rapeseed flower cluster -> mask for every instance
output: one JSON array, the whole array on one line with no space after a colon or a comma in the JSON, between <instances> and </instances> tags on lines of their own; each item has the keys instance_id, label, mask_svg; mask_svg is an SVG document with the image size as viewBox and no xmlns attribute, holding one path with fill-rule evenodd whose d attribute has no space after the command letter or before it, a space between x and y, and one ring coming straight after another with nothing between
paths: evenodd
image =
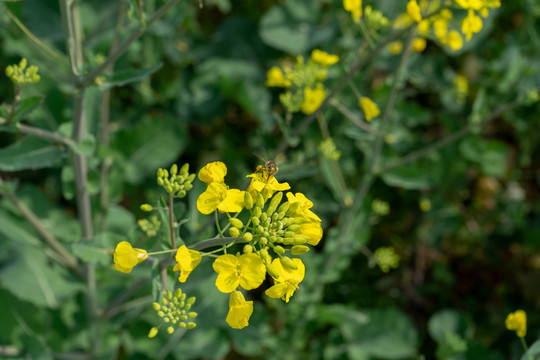
<instances>
[{"instance_id":1,"label":"rapeseed flower cluster","mask_svg":"<svg viewBox=\"0 0 540 360\"><path fill-rule=\"evenodd\" d=\"M27 62L26 58L22 58L19 64L16 64L7 66L5 71L7 76L17 85L20 86L39 82L41 76L37 73L38 71L38 67L33 65L27 67Z\"/></svg>"},{"instance_id":2,"label":"rapeseed flower cluster","mask_svg":"<svg viewBox=\"0 0 540 360\"><path fill-rule=\"evenodd\" d=\"M266 87L281 87L286 89L280 96L280 100L289 113L292 113L300 111L305 114L310 114L317 110L326 96L326 90L322 82L327 78L327 69L339 61L339 57L328 53L318 49L314 49L307 61L301 56L297 57L296 61L293 66L286 64L280 67L276 66L269 69L267 73Z\"/></svg>"},{"instance_id":3,"label":"rapeseed flower cluster","mask_svg":"<svg viewBox=\"0 0 540 360\"><path fill-rule=\"evenodd\" d=\"M179 271L178 281L183 284L199 264L203 256L216 257L212 267L217 274L215 285L220 292L230 294L229 309L226 321L232 328L240 329L248 325L253 309L253 301L246 301L242 291L255 289L261 286L268 274L273 280L273 285L264 292L270 298L280 298L288 302L305 276L305 266L298 256L310 251L307 245L316 246L322 238L321 219L310 210L314 204L301 193L284 192L291 189L287 182L280 183L274 176L278 171L277 165L259 166L255 173L247 175L251 182L245 191L231 188L224 182L228 167L220 161L208 164L199 171L198 178L207 184L207 189L197 198L197 209L203 214L216 213L226 213L229 223L224 230L216 223L219 237L225 241L224 231L227 227L232 240L222 248L205 253L190 249L183 245L176 249L148 253L145 249L133 248L127 240L118 244L114 253L114 266L116 270L127 273L150 256L175 252L176 263L172 270ZM174 295L170 292L163 293L163 298L152 305L167 326L167 333L173 333L175 324L187 328L195 328L195 323L186 321L195 317L197 313L187 312L196 298L187 299L179 288ZM190 191L193 177L187 173L187 165L179 173L175 166L169 171L161 169L158 173L158 183L169 193L181 197L186 196L180 191ZM237 243L244 243L242 251L235 254L227 253L226 249ZM165 208L154 208L147 203L140 206L143 211L163 210ZM158 332L158 328L153 327L147 336L154 337ZM238 217L243 210L248 211L242 220ZM220 256L215 254L224 251Z\"/></svg>"}]
</instances>

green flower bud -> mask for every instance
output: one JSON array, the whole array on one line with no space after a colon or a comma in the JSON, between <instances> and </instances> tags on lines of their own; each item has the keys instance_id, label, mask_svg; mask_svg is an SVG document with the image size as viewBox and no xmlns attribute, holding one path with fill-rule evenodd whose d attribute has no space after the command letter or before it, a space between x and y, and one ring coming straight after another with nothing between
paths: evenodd
<instances>
[{"instance_id":1,"label":"green flower bud","mask_svg":"<svg viewBox=\"0 0 540 360\"><path fill-rule=\"evenodd\" d=\"M172 334L174 332L174 328L171 326L170 325L167 329L168 334Z\"/></svg>"},{"instance_id":2,"label":"green flower bud","mask_svg":"<svg viewBox=\"0 0 540 360\"><path fill-rule=\"evenodd\" d=\"M260 250L259 254L261 258L266 259L267 256L268 258L268 251L264 248Z\"/></svg>"},{"instance_id":3,"label":"green flower bud","mask_svg":"<svg viewBox=\"0 0 540 360\"><path fill-rule=\"evenodd\" d=\"M264 264L269 275L273 277L274 279L278 279L279 278L279 274L272 265L266 262Z\"/></svg>"},{"instance_id":4,"label":"green flower bud","mask_svg":"<svg viewBox=\"0 0 540 360\"><path fill-rule=\"evenodd\" d=\"M167 291L167 299L170 300L171 300L173 295L171 291Z\"/></svg>"},{"instance_id":5,"label":"green flower bud","mask_svg":"<svg viewBox=\"0 0 540 360\"><path fill-rule=\"evenodd\" d=\"M151 205L147 204L142 204L140 207L141 210L147 212L148 212L152 211L153 207Z\"/></svg>"},{"instance_id":6,"label":"green flower bud","mask_svg":"<svg viewBox=\"0 0 540 360\"><path fill-rule=\"evenodd\" d=\"M251 195L248 191L245 191L244 194L244 204L245 208L249 210L250 209L253 207L253 199Z\"/></svg>"},{"instance_id":7,"label":"green flower bud","mask_svg":"<svg viewBox=\"0 0 540 360\"><path fill-rule=\"evenodd\" d=\"M186 192L185 190L180 190L177 195L180 199L181 198L185 197L187 193Z\"/></svg>"},{"instance_id":8,"label":"green flower bud","mask_svg":"<svg viewBox=\"0 0 540 360\"><path fill-rule=\"evenodd\" d=\"M157 335L158 331L158 329L156 327L152 327L149 332L148 337L149 338L153 338Z\"/></svg>"},{"instance_id":9,"label":"green flower bud","mask_svg":"<svg viewBox=\"0 0 540 360\"><path fill-rule=\"evenodd\" d=\"M268 219L268 215L266 213L262 213L260 217L260 219L262 222L266 222Z\"/></svg>"},{"instance_id":10,"label":"green flower bud","mask_svg":"<svg viewBox=\"0 0 540 360\"><path fill-rule=\"evenodd\" d=\"M283 193L281 192L277 192L272 198L266 212L267 215L270 216L274 213L277 208L283 197Z\"/></svg>"},{"instance_id":11,"label":"green flower bud","mask_svg":"<svg viewBox=\"0 0 540 360\"><path fill-rule=\"evenodd\" d=\"M187 179L186 182L187 182L191 183L194 179L195 178L195 174L190 174Z\"/></svg>"},{"instance_id":12,"label":"green flower bud","mask_svg":"<svg viewBox=\"0 0 540 360\"><path fill-rule=\"evenodd\" d=\"M158 185L163 186L164 186L164 181L162 177L158 177L157 180Z\"/></svg>"},{"instance_id":13,"label":"green flower bud","mask_svg":"<svg viewBox=\"0 0 540 360\"><path fill-rule=\"evenodd\" d=\"M167 305L168 301L167 303L167 299L163 298L161 300L163 305ZM164 295L166 295L165 293Z\"/></svg>"},{"instance_id":14,"label":"green flower bud","mask_svg":"<svg viewBox=\"0 0 540 360\"><path fill-rule=\"evenodd\" d=\"M290 203L287 201L280 205L277 211L278 213L287 212L290 206Z\"/></svg>"},{"instance_id":15,"label":"green flower bud","mask_svg":"<svg viewBox=\"0 0 540 360\"><path fill-rule=\"evenodd\" d=\"M301 255L308 252L310 249L309 247L302 245L296 245L291 248L291 254L294 255Z\"/></svg>"},{"instance_id":16,"label":"green flower bud","mask_svg":"<svg viewBox=\"0 0 540 360\"><path fill-rule=\"evenodd\" d=\"M289 237L285 237L284 239L283 237L283 244L286 245L292 245L293 243L293 238Z\"/></svg>"},{"instance_id":17,"label":"green flower bud","mask_svg":"<svg viewBox=\"0 0 540 360\"><path fill-rule=\"evenodd\" d=\"M295 232L291 231L285 231L284 236L287 237L293 237L295 234Z\"/></svg>"},{"instance_id":18,"label":"green flower bud","mask_svg":"<svg viewBox=\"0 0 540 360\"><path fill-rule=\"evenodd\" d=\"M183 165L180 170L180 174L185 175L183 174L188 174L189 170L189 163L187 163Z\"/></svg>"},{"instance_id":19,"label":"green flower bud","mask_svg":"<svg viewBox=\"0 0 540 360\"><path fill-rule=\"evenodd\" d=\"M169 323L170 322L170 318L168 317L164 317L163 320L165 323Z\"/></svg>"},{"instance_id":20,"label":"green flower bud","mask_svg":"<svg viewBox=\"0 0 540 360\"><path fill-rule=\"evenodd\" d=\"M235 238L240 236L240 231L239 229L235 227L231 227L229 230L229 232L230 236Z\"/></svg>"},{"instance_id":21,"label":"green flower bud","mask_svg":"<svg viewBox=\"0 0 540 360\"><path fill-rule=\"evenodd\" d=\"M300 231L301 231L301 226L297 224L293 224L289 226L288 226L287 230L291 232L296 233Z\"/></svg>"},{"instance_id":22,"label":"green flower bud","mask_svg":"<svg viewBox=\"0 0 540 360\"><path fill-rule=\"evenodd\" d=\"M12 73L13 75L14 70L13 66L9 65L8 67L7 65L6 71L6 75L9 77L11 77Z\"/></svg>"},{"instance_id":23,"label":"green flower bud","mask_svg":"<svg viewBox=\"0 0 540 360\"><path fill-rule=\"evenodd\" d=\"M173 164L170 169L170 172L172 176L176 176L177 172L178 172L178 168L176 164Z\"/></svg>"},{"instance_id":24,"label":"green flower bud","mask_svg":"<svg viewBox=\"0 0 540 360\"><path fill-rule=\"evenodd\" d=\"M182 323L179 323L179 326L182 328L186 328L186 324L184 322L180 322Z\"/></svg>"},{"instance_id":25,"label":"green flower bud","mask_svg":"<svg viewBox=\"0 0 540 360\"><path fill-rule=\"evenodd\" d=\"M297 217L295 218L294 219L294 224L302 224L306 222L305 218L301 217Z\"/></svg>"},{"instance_id":26,"label":"green flower bud","mask_svg":"<svg viewBox=\"0 0 540 360\"><path fill-rule=\"evenodd\" d=\"M160 309L160 304L155 302L152 303L154 309L157 311L161 310Z\"/></svg>"},{"instance_id":27,"label":"green flower bud","mask_svg":"<svg viewBox=\"0 0 540 360\"><path fill-rule=\"evenodd\" d=\"M196 323L192 322L190 322L187 324L187 328L190 329L194 329L196 327Z\"/></svg>"},{"instance_id":28,"label":"green flower bud","mask_svg":"<svg viewBox=\"0 0 540 360\"><path fill-rule=\"evenodd\" d=\"M199 315L195 312L189 312L188 314L188 318L194 318L198 316Z\"/></svg>"},{"instance_id":29,"label":"green flower bud","mask_svg":"<svg viewBox=\"0 0 540 360\"><path fill-rule=\"evenodd\" d=\"M264 198L261 193L258 193L257 196L256 200L256 204L258 208L262 208L263 207L265 202Z\"/></svg>"},{"instance_id":30,"label":"green flower bud","mask_svg":"<svg viewBox=\"0 0 540 360\"><path fill-rule=\"evenodd\" d=\"M259 241L261 245L265 246L268 242L268 239L265 237L261 237Z\"/></svg>"},{"instance_id":31,"label":"green flower bud","mask_svg":"<svg viewBox=\"0 0 540 360\"><path fill-rule=\"evenodd\" d=\"M228 220L232 226L236 228L241 229L243 228L243 223L240 219L234 218L232 218Z\"/></svg>"},{"instance_id":32,"label":"green flower bud","mask_svg":"<svg viewBox=\"0 0 540 360\"><path fill-rule=\"evenodd\" d=\"M287 268L291 270L297 270L298 268L297 266L291 258L287 257L281 257L280 260L281 263L284 268Z\"/></svg>"},{"instance_id":33,"label":"green flower bud","mask_svg":"<svg viewBox=\"0 0 540 360\"><path fill-rule=\"evenodd\" d=\"M253 211L253 215L258 218L260 218L262 213L262 211L260 207L256 206Z\"/></svg>"},{"instance_id":34,"label":"green flower bud","mask_svg":"<svg viewBox=\"0 0 540 360\"><path fill-rule=\"evenodd\" d=\"M255 225L253 226L258 226L260 225L260 221L258 217L252 217L252 219L251 219L253 224Z\"/></svg>"},{"instance_id":35,"label":"green flower bud","mask_svg":"<svg viewBox=\"0 0 540 360\"><path fill-rule=\"evenodd\" d=\"M309 238L303 235L294 235L292 239L292 243L296 245L301 245L306 243L307 241L308 243Z\"/></svg>"},{"instance_id":36,"label":"green flower bud","mask_svg":"<svg viewBox=\"0 0 540 360\"><path fill-rule=\"evenodd\" d=\"M160 317L164 317L165 315L163 311L158 311L157 315Z\"/></svg>"},{"instance_id":37,"label":"green flower bud","mask_svg":"<svg viewBox=\"0 0 540 360\"><path fill-rule=\"evenodd\" d=\"M243 236L243 240L247 241L248 242L252 241L253 237L252 233L248 232L246 232Z\"/></svg>"},{"instance_id":38,"label":"green flower bud","mask_svg":"<svg viewBox=\"0 0 540 360\"><path fill-rule=\"evenodd\" d=\"M186 192L192 189L193 187L194 186L190 183L185 183L184 188L184 189Z\"/></svg>"},{"instance_id":39,"label":"green flower bud","mask_svg":"<svg viewBox=\"0 0 540 360\"><path fill-rule=\"evenodd\" d=\"M253 247L250 245L248 244L244 246L243 251L244 254L249 254L253 252Z\"/></svg>"},{"instance_id":40,"label":"green flower bud","mask_svg":"<svg viewBox=\"0 0 540 360\"><path fill-rule=\"evenodd\" d=\"M275 253L281 255L285 253L285 249L282 247L278 245L279 246L275 246L273 249Z\"/></svg>"},{"instance_id":41,"label":"green flower bud","mask_svg":"<svg viewBox=\"0 0 540 360\"><path fill-rule=\"evenodd\" d=\"M187 299L186 303L190 305L191 305L196 301L196 297L189 297L191 298Z\"/></svg>"},{"instance_id":42,"label":"green flower bud","mask_svg":"<svg viewBox=\"0 0 540 360\"><path fill-rule=\"evenodd\" d=\"M298 208L299 204L298 202L293 202L295 203L291 203L287 212L288 215L291 216L295 214Z\"/></svg>"}]
</instances>

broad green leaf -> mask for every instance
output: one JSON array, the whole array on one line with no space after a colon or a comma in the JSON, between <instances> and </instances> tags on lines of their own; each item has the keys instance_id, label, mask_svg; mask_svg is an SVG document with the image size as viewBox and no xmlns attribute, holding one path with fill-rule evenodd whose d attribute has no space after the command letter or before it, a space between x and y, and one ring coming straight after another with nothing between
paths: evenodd
<instances>
[{"instance_id":1,"label":"broad green leaf","mask_svg":"<svg viewBox=\"0 0 540 360\"><path fill-rule=\"evenodd\" d=\"M320 11L320 4L318 1L304 0L295 1L289 0L282 4L276 5L269 10L262 18L260 22L259 34L265 43L278 49L294 54L303 54L321 42L327 40L333 36L333 28L326 26L319 26L315 25L318 19Z\"/></svg>"},{"instance_id":2,"label":"broad green leaf","mask_svg":"<svg viewBox=\"0 0 540 360\"><path fill-rule=\"evenodd\" d=\"M39 95L23 99L19 104L15 112L11 121L15 123L21 120L39 106L44 101L44 96Z\"/></svg>"},{"instance_id":3,"label":"broad green leaf","mask_svg":"<svg viewBox=\"0 0 540 360\"><path fill-rule=\"evenodd\" d=\"M73 253L85 263L105 265L109 265L112 260L112 256L107 248L100 247L87 243L79 242L73 244L72 247Z\"/></svg>"},{"instance_id":4,"label":"broad green leaf","mask_svg":"<svg viewBox=\"0 0 540 360\"><path fill-rule=\"evenodd\" d=\"M6 266L0 274L0 279L2 286L20 299L30 302L40 307L58 308L61 304L63 299L81 290L81 286L77 283L68 280L67 272L58 266L54 265L50 265L48 260L42 249L35 248L31 246L26 246L21 248L18 254L14 254L12 262Z\"/></svg>"},{"instance_id":5,"label":"broad green leaf","mask_svg":"<svg viewBox=\"0 0 540 360\"><path fill-rule=\"evenodd\" d=\"M117 87L121 86L141 80L149 76L153 73L160 69L164 64L160 63L151 67L143 69L133 69L117 71L113 74L109 76L105 76L103 83L98 87L102 90L109 89L116 86Z\"/></svg>"},{"instance_id":6,"label":"broad green leaf","mask_svg":"<svg viewBox=\"0 0 540 360\"><path fill-rule=\"evenodd\" d=\"M16 218L12 215L0 208L0 232L5 238L10 240L16 243L21 243L23 242L34 246L38 246L41 242L37 236L33 233L28 230L29 228L27 223Z\"/></svg>"},{"instance_id":7,"label":"broad green leaf","mask_svg":"<svg viewBox=\"0 0 540 360\"><path fill-rule=\"evenodd\" d=\"M28 136L17 142L7 147L0 150L0 170L5 171L17 171L31 169L37 169L55 166L64 158L65 152L58 146L49 142L33 137Z\"/></svg>"},{"instance_id":8,"label":"broad green leaf","mask_svg":"<svg viewBox=\"0 0 540 360\"><path fill-rule=\"evenodd\" d=\"M457 334L465 338L471 337L473 330L472 323L465 315L453 310L443 310L436 313L429 319L428 326L428 331L432 338L440 343L445 343L447 334L450 333Z\"/></svg>"},{"instance_id":9,"label":"broad green leaf","mask_svg":"<svg viewBox=\"0 0 540 360\"><path fill-rule=\"evenodd\" d=\"M536 340L529 348L529 351L522 356L521 359L522 360L530 360L531 357L536 360L537 359L540 357L540 340Z\"/></svg>"},{"instance_id":10,"label":"broad green leaf","mask_svg":"<svg viewBox=\"0 0 540 360\"><path fill-rule=\"evenodd\" d=\"M418 335L417 330L405 314L396 309L391 309L385 310L375 309L364 312L368 319L367 323L359 322L353 318L349 319L345 319L338 325L344 337L348 343L363 350L367 354L374 357L385 359L399 359L411 357L416 353L418 340Z\"/></svg>"}]
</instances>

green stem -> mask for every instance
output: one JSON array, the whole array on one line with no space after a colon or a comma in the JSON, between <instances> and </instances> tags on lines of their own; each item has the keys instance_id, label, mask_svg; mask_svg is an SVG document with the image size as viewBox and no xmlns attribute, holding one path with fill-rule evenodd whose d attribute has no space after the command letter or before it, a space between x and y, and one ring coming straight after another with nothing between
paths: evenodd
<instances>
[{"instance_id":1,"label":"green stem","mask_svg":"<svg viewBox=\"0 0 540 360\"><path fill-rule=\"evenodd\" d=\"M521 343L524 350L524 351L527 355L528 360L533 360L533 358L531 354L530 355L529 350L524 338L525 337L520 337Z\"/></svg>"},{"instance_id":2,"label":"green stem","mask_svg":"<svg viewBox=\"0 0 540 360\"><path fill-rule=\"evenodd\" d=\"M20 123L17 123L16 126L20 131L22 133L40 138L57 143L59 143L71 147L75 146L76 144L72 139L62 136L50 131Z\"/></svg>"},{"instance_id":3,"label":"green stem","mask_svg":"<svg viewBox=\"0 0 540 360\"><path fill-rule=\"evenodd\" d=\"M20 99L20 95L22 88L21 84L20 86L19 84L16 89L14 97L12 102L11 107L6 119L6 123L9 124L11 121L15 113L15 111Z\"/></svg>"},{"instance_id":4,"label":"green stem","mask_svg":"<svg viewBox=\"0 0 540 360\"><path fill-rule=\"evenodd\" d=\"M337 101L334 99L332 99L331 104L336 109L350 121L355 125L368 132L374 135L378 135L378 131L372 127L362 120L358 118L346 107L342 105Z\"/></svg>"},{"instance_id":5,"label":"green stem","mask_svg":"<svg viewBox=\"0 0 540 360\"><path fill-rule=\"evenodd\" d=\"M228 244L234 241L234 242L238 243L247 242L240 238L227 237L224 237L220 238L213 238L205 240L202 241L195 244L191 247L191 249L199 251L209 248L217 246L223 246Z\"/></svg>"},{"instance_id":6,"label":"green stem","mask_svg":"<svg viewBox=\"0 0 540 360\"><path fill-rule=\"evenodd\" d=\"M130 36L121 44L118 47L113 53L111 53L103 63L79 81L79 85L86 85L90 83L106 69L109 65L113 63L127 50L129 46L143 34L146 30L149 27L157 20L165 14L172 6L176 4L180 0L170 0L156 11L148 20L145 27L140 27L134 30Z\"/></svg>"},{"instance_id":7,"label":"green stem","mask_svg":"<svg viewBox=\"0 0 540 360\"><path fill-rule=\"evenodd\" d=\"M174 216L174 208L173 210L174 202L174 196L171 192L171 194L169 194L169 205L168 203L169 211L170 235L171 247L173 250L176 249L176 234Z\"/></svg>"}]
</instances>

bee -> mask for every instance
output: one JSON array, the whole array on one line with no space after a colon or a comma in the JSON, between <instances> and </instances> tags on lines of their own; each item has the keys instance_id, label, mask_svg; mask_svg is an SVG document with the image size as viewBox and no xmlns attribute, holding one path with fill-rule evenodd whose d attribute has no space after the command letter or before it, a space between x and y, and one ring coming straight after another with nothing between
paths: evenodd
<instances>
[{"instance_id":1,"label":"bee","mask_svg":"<svg viewBox=\"0 0 540 360\"><path fill-rule=\"evenodd\" d=\"M279 169L278 165L277 165L276 161L270 160L266 160L262 157L256 154L254 154L258 157L263 161L264 161L264 165L258 165L256 169L256 172L266 173L268 177L269 178L273 176L278 173Z\"/></svg>"}]
</instances>

